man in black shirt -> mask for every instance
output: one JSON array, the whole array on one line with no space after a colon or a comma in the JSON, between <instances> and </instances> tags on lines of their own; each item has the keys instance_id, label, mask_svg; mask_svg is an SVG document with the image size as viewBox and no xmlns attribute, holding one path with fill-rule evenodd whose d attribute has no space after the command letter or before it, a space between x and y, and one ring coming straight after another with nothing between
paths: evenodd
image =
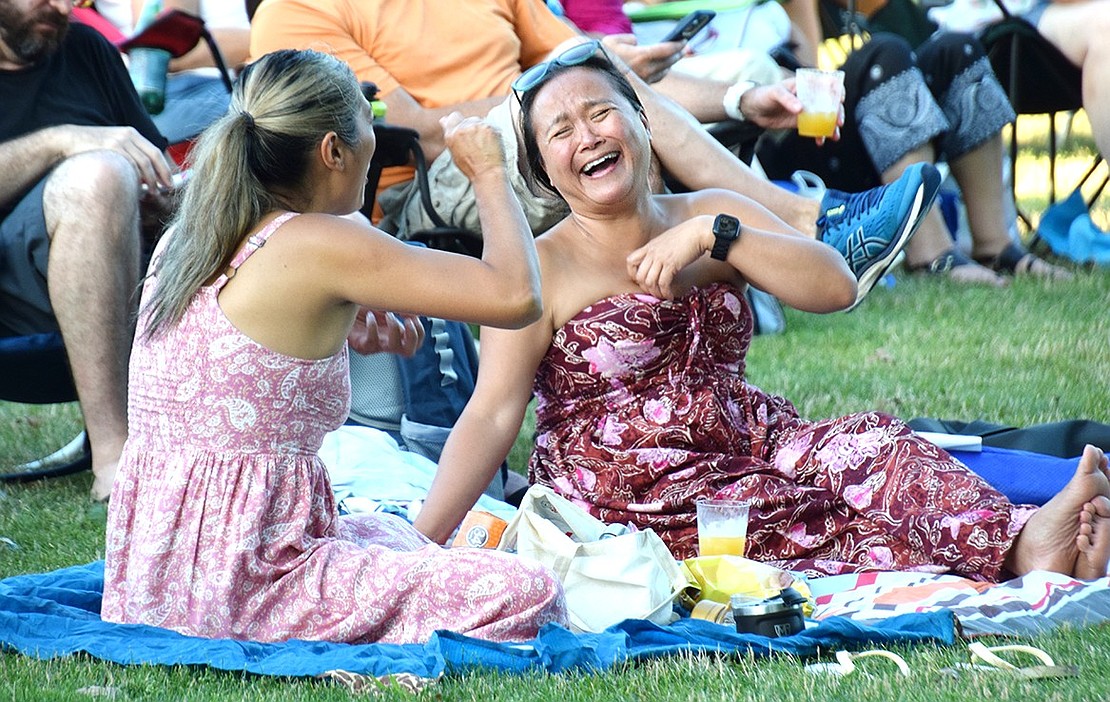
<instances>
[{"instance_id":1,"label":"man in black shirt","mask_svg":"<svg viewBox=\"0 0 1110 702\"><path fill-rule=\"evenodd\" d=\"M91 28L68 22L73 0L0 0L0 291L0 336L8 337L56 331L63 335L91 446L94 476L93 497L107 498L126 435L126 379L141 254L140 218L166 213L173 167L164 152L166 144L138 100L118 51Z\"/></svg>"}]
</instances>

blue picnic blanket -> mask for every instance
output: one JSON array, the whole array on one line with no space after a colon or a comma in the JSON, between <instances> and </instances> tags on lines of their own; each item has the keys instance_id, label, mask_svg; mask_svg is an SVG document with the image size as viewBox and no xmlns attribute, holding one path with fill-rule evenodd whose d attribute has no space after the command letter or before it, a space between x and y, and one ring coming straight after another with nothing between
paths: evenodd
<instances>
[{"instance_id":1,"label":"blue picnic blanket","mask_svg":"<svg viewBox=\"0 0 1110 702\"><path fill-rule=\"evenodd\" d=\"M103 561L42 574L22 575L0 580L0 648L47 660L82 653L119 664L204 665L212 668L278 676L316 676L335 669L376 676L409 673L426 678L477 669L491 669L511 673L584 671L601 672L623 661L661 657L690 652L744 653L758 656L784 653L807 658L818 652L897 643L928 642L950 646L956 639L956 621L949 611L902 615L870 625L835 616L794 636L775 638L736 633L727 628L704 620L686 618L664 627L644 620L627 620L599 634L575 634L558 625L546 625L535 639L517 644L494 643L439 630L424 644L344 644L300 640L266 643L192 637L150 626L106 623L99 616L103 584Z\"/></svg>"}]
</instances>

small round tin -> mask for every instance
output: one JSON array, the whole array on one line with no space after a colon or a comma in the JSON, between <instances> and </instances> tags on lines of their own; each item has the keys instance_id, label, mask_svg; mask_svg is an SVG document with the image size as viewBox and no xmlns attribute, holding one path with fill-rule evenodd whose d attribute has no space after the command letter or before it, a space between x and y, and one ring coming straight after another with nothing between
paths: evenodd
<instances>
[{"instance_id":1,"label":"small round tin","mask_svg":"<svg viewBox=\"0 0 1110 702\"><path fill-rule=\"evenodd\" d=\"M783 593L775 597L764 599L755 598L742 595L732 595L730 602L737 632L755 634L768 637L787 636L800 633L805 627L802 605L804 600L794 589L788 588Z\"/></svg>"}]
</instances>

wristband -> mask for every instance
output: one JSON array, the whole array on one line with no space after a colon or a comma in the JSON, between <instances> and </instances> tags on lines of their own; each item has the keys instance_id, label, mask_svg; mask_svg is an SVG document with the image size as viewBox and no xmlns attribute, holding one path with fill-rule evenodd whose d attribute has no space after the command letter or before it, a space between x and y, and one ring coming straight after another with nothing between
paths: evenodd
<instances>
[{"instance_id":1,"label":"wristband","mask_svg":"<svg viewBox=\"0 0 1110 702\"><path fill-rule=\"evenodd\" d=\"M747 120L740 108L740 102L744 94L753 88L758 87L759 84L754 81L746 80L748 81L741 81L729 87L724 96L722 101L724 110L727 116L731 119L742 122Z\"/></svg>"}]
</instances>

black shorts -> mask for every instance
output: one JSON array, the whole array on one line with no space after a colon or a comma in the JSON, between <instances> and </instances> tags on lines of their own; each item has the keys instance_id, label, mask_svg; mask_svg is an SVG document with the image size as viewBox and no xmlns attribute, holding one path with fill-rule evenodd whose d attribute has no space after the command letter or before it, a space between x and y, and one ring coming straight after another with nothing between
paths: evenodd
<instances>
[{"instance_id":1,"label":"black shorts","mask_svg":"<svg viewBox=\"0 0 1110 702\"><path fill-rule=\"evenodd\" d=\"M50 302L47 281L47 268L50 245L43 208L43 198L46 182L44 177L30 190L0 222L0 337L7 337L58 331L58 325Z\"/></svg>"},{"instance_id":2,"label":"black shorts","mask_svg":"<svg viewBox=\"0 0 1110 702\"><path fill-rule=\"evenodd\" d=\"M756 152L767 176L777 180L788 180L795 169L810 170L820 176L828 187L854 192L880 186L883 173L912 150L931 142L939 159L956 159L998 134L1004 125L1016 118L1007 96L995 76L980 44L970 35L944 31L932 37L914 51L903 38L889 34L877 34L850 55L843 67L845 74L845 119L840 141L817 146L814 139L799 137L794 129L764 135Z\"/></svg>"}]
</instances>

